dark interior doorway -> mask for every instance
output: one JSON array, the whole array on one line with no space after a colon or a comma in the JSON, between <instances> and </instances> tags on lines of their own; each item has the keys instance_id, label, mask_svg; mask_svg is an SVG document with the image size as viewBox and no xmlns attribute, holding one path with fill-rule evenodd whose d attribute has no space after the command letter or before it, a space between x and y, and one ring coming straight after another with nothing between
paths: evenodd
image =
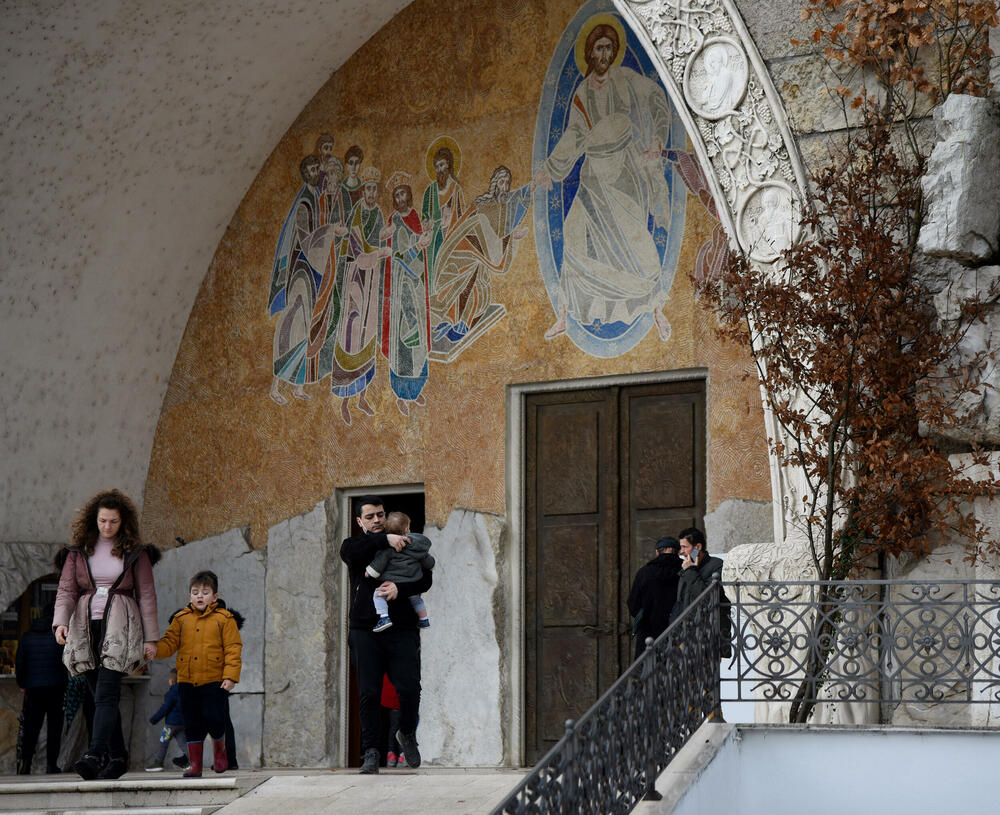
<instances>
[{"instance_id":1,"label":"dark interior doorway","mask_svg":"<svg viewBox=\"0 0 1000 815\"><path fill-rule=\"evenodd\" d=\"M369 494L381 497L384 501L386 512L399 511L404 513L411 519L411 532L423 532L425 523L425 497L423 492L383 492L373 489ZM353 662L349 661L348 767L357 767L361 766L359 704L357 678ZM359 534L361 530L357 520L360 511L361 501L365 494L350 497L350 535ZM388 736L388 712L383 710L382 744L380 744L380 763L384 766Z\"/></svg>"}]
</instances>

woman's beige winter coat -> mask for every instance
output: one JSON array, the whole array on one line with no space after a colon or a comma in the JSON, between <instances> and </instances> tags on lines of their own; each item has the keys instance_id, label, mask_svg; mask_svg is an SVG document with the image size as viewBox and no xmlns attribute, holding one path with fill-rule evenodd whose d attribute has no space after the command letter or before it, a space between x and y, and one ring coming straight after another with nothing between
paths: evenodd
<instances>
[{"instance_id":1,"label":"woman's beige winter coat","mask_svg":"<svg viewBox=\"0 0 1000 815\"><path fill-rule=\"evenodd\" d=\"M126 674L135 672L144 664L143 643L159 639L156 596L149 547L140 546L125 556L123 576L117 587L110 592L103 616L104 636L99 665ZM67 557L61 573L53 620L53 631L60 625L68 625L67 643L62 660L72 675L79 675L98 666L91 640L90 605L96 590L89 566L88 558L83 548L74 546L67 549Z\"/></svg>"}]
</instances>

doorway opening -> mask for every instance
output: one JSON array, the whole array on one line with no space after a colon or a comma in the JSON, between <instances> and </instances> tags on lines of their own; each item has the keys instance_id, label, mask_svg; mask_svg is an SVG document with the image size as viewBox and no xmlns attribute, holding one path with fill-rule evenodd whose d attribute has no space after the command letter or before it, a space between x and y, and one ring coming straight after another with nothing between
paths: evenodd
<instances>
[{"instance_id":1,"label":"doorway opening","mask_svg":"<svg viewBox=\"0 0 1000 815\"><path fill-rule=\"evenodd\" d=\"M359 534L361 530L357 522L362 498L373 495L383 498L386 512L399 511L405 513L410 519L412 532L423 532L425 523L425 493L422 485L397 485L391 486L346 489L342 495L343 538ZM341 706L346 727L342 727L342 755L346 757L346 767L357 767L361 765L359 701L357 679L347 643L349 629L350 593L347 586L347 571L345 567L342 618L342 639L343 645L342 664L347 666L344 697L347 704ZM387 742L389 725L388 711L383 710L383 740ZM384 763L386 751L385 745L380 745L380 759Z\"/></svg>"}]
</instances>

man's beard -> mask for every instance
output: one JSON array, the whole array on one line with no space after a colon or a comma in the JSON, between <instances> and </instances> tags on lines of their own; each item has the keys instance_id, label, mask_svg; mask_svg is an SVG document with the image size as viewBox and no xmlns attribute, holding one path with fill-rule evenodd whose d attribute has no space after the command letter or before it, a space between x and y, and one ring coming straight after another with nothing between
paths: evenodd
<instances>
[{"instance_id":1,"label":"man's beard","mask_svg":"<svg viewBox=\"0 0 1000 815\"><path fill-rule=\"evenodd\" d=\"M438 186L442 188L446 186L450 177L450 171L446 171L442 172L438 172L436 175Z\"/></svg>"}]
</instances>

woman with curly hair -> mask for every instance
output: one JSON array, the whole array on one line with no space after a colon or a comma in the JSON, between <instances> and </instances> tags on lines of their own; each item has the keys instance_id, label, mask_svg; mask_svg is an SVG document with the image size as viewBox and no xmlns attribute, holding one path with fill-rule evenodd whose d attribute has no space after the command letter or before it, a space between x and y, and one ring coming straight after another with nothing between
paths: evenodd
<instances>
[{"instance_id":1,"label":"woman with curly hair","mask_svg":"<svg viewBox=\"0 0 1000 815\"><path fill-rule=\"evenodd\" d=\"M66 557L61 572L52 626L57 642L66 645L63 660L72 675L84 675L95 700L95 713L89 748L72 769L85 779L115 779L128 769L128 757L122 733L119 706L121 679L154 657L159 636L156 595L151 566L159 559L159 550L141 542L136 508L130 498L116 489L96 494L79 512L72 526L72 543L64 550Z\"/></svg>"}]
</instances>

